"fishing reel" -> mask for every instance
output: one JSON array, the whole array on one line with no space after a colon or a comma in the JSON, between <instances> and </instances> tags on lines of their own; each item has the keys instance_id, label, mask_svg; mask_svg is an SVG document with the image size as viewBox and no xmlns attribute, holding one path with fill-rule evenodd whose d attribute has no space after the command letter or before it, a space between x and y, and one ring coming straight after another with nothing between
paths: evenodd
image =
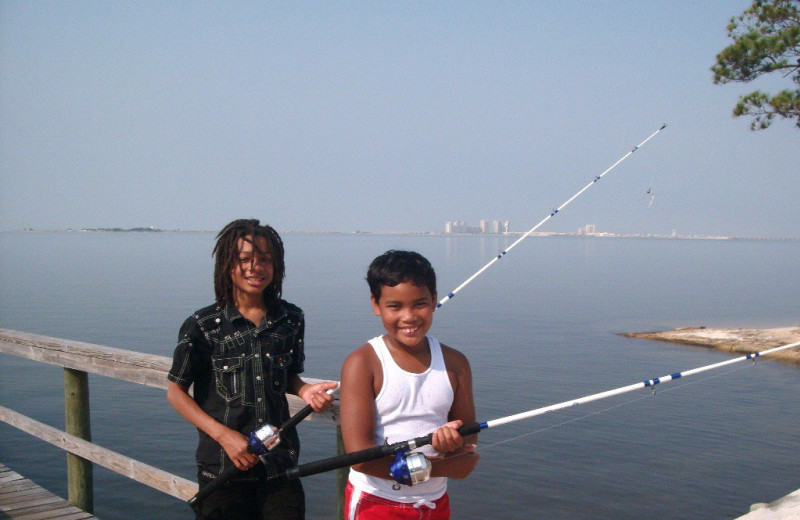
<instances>
[{"instance_id":1,"label":"fishing reel","mask_svg":"<svg viewBox=\"0 0 800 520\"><path fill-rule=\"evenodd\" d=\"M431 462L421 453L410 453L408 449L397 453L395 459L390 468L390 477L400 484L411 486L429 480L432 468Z\"/></svg>"},{"instance_id":2,"label":"fishing reel","mask_svg":"<svg viewBox=\"0 0 800 520\"><path fill-rule=\"evenodd\" d=\"M262 427L250 433L248 441L248 452L262 457L275 448L280 442L280 436L277 427L265 423Z\"/></svg>"}]
</instances>

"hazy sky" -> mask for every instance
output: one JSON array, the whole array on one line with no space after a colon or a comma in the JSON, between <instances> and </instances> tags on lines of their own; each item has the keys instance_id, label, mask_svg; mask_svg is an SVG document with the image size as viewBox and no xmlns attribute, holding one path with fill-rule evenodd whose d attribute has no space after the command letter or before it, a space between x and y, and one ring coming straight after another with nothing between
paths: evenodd
<instances>
[{"instance_id":1,"label":"hazy sky","mask_svg":"<svg viewBox=\"0 0 800 520\"><path fill-rule=\"evenodd\" d=\"M347 2L1 1L0 8L0 229L156 226L165 229L217 229L233 218L256 217L282 230L442 231L446 220L509 219L513 230L527 230L666 122L668 127L543 227L541 231L572 231L591 222L599 231L800 237L800 130L781 120L764 132L750 132L749 120L730 116L738 96L755 89L790 88L790 79L778 77L746 85L713 85L710 69L717 53L729 43L725 26L751 4L749 0ZM656 196L649 209L648 187Z\"/></svg>"}]
</instances>

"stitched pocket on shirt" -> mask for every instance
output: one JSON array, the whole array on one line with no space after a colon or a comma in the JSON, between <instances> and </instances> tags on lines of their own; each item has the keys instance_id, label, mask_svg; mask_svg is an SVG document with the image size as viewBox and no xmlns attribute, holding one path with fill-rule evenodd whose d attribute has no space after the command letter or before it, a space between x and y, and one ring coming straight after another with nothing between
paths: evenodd
<instances>
[{"instance_id":1,"label":"stitched pocket on shirt","mask_svg":"<svg viewBox=\"0 0 800 520\"><path fill-rule=\"evenodd\" d=\"M292 356L292 350L287 353L277 354L272 354L270 358L270 372L271 390L278 395L283 394L286 390L288 377L287 376L288 367L291 365L293 359Z\"/></svg>"},{"instance_id":2,"label":"stitched pocket on shirt","mask_svg":"<svg viewBox=\"0 0 800 520\"><path fill-rule=\"evenodd\" d=\"M243 392L244 355L236 357L213 358L213 362L217 393L223 398L228 401L232 401L241 397Z\"/></svg>"}]
</instances>

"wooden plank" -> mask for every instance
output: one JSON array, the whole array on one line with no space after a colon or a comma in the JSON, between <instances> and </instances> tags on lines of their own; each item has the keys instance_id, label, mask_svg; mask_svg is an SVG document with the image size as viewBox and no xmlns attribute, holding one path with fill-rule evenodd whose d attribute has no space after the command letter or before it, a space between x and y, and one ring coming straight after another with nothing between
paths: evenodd
<instances>
[{"instance_id":1,"label":"wooden plank","mask_svg":"<svg viewBox=\"0 0 800 520\"><path fill-rule=\"evenodd\" d=\"M26 490L36 486L35 484L30 481L24 479L20 479L12 482L4 483L0 483L0 497L3 497L4 495Z\"/></svg>"},{"instance_id":2,"label":"wooden plank","mask_svg":"<svg viewBox=\"0 0 800 520\"><path fill-rule=\"evenodd\" d=\"M117 453L27 417L0 405L0 419L51 444L106 468L177 498L187 500L197 493L197 484L186 479Z\"/></svg>"},{"instance_id":3,"label":"wooden plank","mask_svg":"<svg viewBox=\"0 0 800 520\"><path fill-rule=\"evenodd\" d=\"M0 519L27 520L79 520L97 518L89 513L69 504L68 502L20 475L6 466L0 463L0 512Z\"/></svg>"},{"instance_id":4,"label":"wooden plank","mask_svg":"<svg viewBox=\"0 0 800 520\"><path fill-rule=\"evenodd\" d=\"M147 354L104 346L4 329L0 329L0 351L28 359L123 380L153 387L166 389L167 383L166 375L171 365L171 360L166 357Z\"/></svg>"},{"instance_id":5,"label":"wooden plank","mask_svg":"<svg viewBox=\"0 0 800 520\"><path fill-rule=\"evenodd\" d=\"M34 484L34 486L20 489L12 493L7 493L1 496L0 497L0 505L12 505L23 501L28 500L32 497L40 496L42 493L42 489Z\"/></svg>"},{"instance_id":6,"label":"wooden plank","mask_svg":"<svg viewBox=\"0 0 800 520\"><path fill-rule=\"evenodd\" d=\"M16 520L82 520L84 519L97 518L92 515L83 511L75 512L68 509L64 509L62 510L56 510L18 517Z\"/></svg>"},{"instance_id":7,"label":"wooden plank","mask_svg":"<svg viewBox=\"0 0 800 520\"><path fill-rule=\"evenodd\" d=\"M0 352L36 361L122 380L157 388L166 389L168 384L167 374L171 366L171 358L81 342L51 337L6 329L0 329ZM311 414L308 419L331 424L338 424L338 401L333 407L320 414ZM297 396L287 395L292 415L305 406L304 402ZM323 380L314 378L302 377L306 382L315 383Z\"/></svg>"},{"instance_id":8,"label":"wooden plank","mask_svg":"<svg viewBox=\"0 0 800 520\"><path fill-rule=\"evenodd\" d=\"M12 518L35 511L44 511L52 509L65 500L54 495L46 495L40 494L32 497L27 500L1 505L0 510L8 515Z\"/></svg>"},{"instance_id":9,"label":"wooden plank","mask_svg":"<svg viewBox=\"0 0 800 520\"><path fill-rule=\"evenodd\" d=\"M68 504L65 504L48 510L27 512L21 515L15 516L13 520L78 520L96 518L93 514L88 513Z\"/></svg>"},{"instance_id":10,"label":"wooden plank","mask_svg":"<svg viewBox=\"0 0 800 520\"><path fill-rule=\"evenodd\" d=\"M19 480L19 479L14 473L9 471L8 473L4 473L0 477L0 485L4 485L9 482L13 482Z\"/></svg>"}]
</instances>

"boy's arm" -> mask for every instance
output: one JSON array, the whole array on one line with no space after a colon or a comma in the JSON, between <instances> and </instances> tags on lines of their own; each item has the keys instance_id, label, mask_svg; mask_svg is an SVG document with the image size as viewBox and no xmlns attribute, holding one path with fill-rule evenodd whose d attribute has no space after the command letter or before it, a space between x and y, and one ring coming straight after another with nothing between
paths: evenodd
<instances>
[{"instance_id":1,"label":"boy's arm","mask_svg":"<svg viewBox=\"0 0 800 520\"><path fill-rule=\"evenodd\" d=\"M437 451L446 452L444 457L432 461L432 477L446 477L458 479L466 478L476 467L479 457L474 451L477 444L477 434L468 436L462 439L456 430L460 426L466 424L473 424L476 420L472 387L472 377L470 365L466 357L459 352L443 345L442 348L445 362L454 392L454 397L452 406L448 416L449 421L454 421L438 429L434 433L432 445Z\"/></svg>"},{"instance_id":2,"label":"boy's arm","mask_svg":"<svg viewBox=\"0 0 800 520\"><path fill-rule=\"evenodd\" d=\"M365 344L347 357L342 368L340 388L340 422L345 452L350 453L376 446L374 439L375 416L374 409L374 401L376 394L376 373L382 378L379 362L370 344ZM366 462L351 466L357 471L380 478L389 479L389 469L394 457L388 457Z\"/></svg>"},{"instance_id":3,"label":"boy's arm","mask_svg":"<svg viewBox=\"0 0 800 520\"><path fill-rule=\"evenodd\" d=\"M243 471L252 467L259 462L259 458L247 451L247 438L240 433L221 424L204 411L189 394L187 388L177 383L170 381L168 385L167 394L168 401L173 408L190 423L207 434L222 446L237 468Z\"/></svg>"}]
</instances>

